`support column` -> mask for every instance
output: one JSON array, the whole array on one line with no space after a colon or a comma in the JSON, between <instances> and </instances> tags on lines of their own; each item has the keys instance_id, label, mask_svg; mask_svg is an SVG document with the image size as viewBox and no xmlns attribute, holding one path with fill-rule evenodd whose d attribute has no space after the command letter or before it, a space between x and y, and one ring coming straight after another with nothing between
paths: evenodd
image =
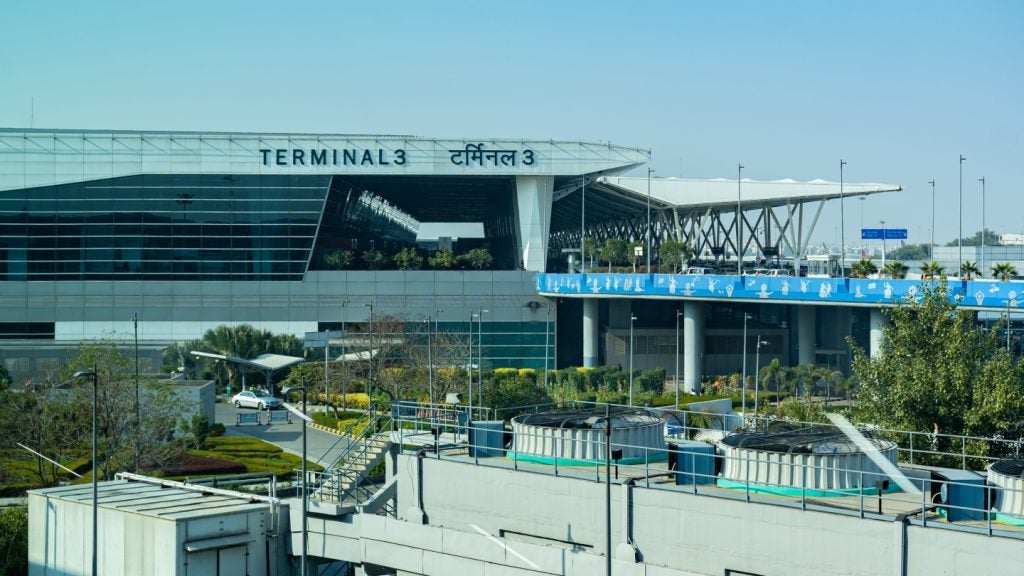
<instances>
[{"instance_id":1,"label":"support column","mask_svg":"<svg viewBox=\"0 0 1024 576\"><path fill-rule=\"evenodd\" d=\"M851 309L847 306L838 306L836 309L836 344L835 348L839 350L848 349L847 343L847 339L851 334ZM851 359L849 354L838 357L840 364L837 369L845 375L849 373Z\"/></svg>"},{"instance_id":2,"label":"support column","mask_svg":"<svg viewBox=\"0 0 1024 576\"><path fill-rule=\"evenodd\" d=\"M705 325L704 308L703 302L685 301L683 307L683 383L684 389L687 393L700 394L701 390L702 374L704 351Z\"/></svg>"},{"instance_id":3,"label":"support column","mask_svg":"<svg viewBox=\"0 0 1024 576\"><path fill-rule=\"evenodd\" d=\"M798 365L813 365L815 360L816 344L816 312L814 307L809 305L798 305L798 324L797 328L798 346Z\"/></svg>"},{"instance_id":4,"label":"support column","mask_svg":"<svg viewBox=\"0 0 1024 576\"><path fill-rule=\"evenodd\" d=\"M599 334L598 322L599 316L599 303L597 299L593 298L586 298L583 302L583 367L594 367L598 366Z\"/></svg>"},{"instance_id":5,"label":"support column","mask_svg":"<svg viewBox=\"0 0 1024 576\"><path fill-rule=\"evenodd\" d=\"M869 337L869 343L870 357L875 358L880 357L883 351L884 339L883 329L888 323L888 319L880 308L871 308L870 313L869 328L870 332Z\"/></svg>"},{"instance_id":6,"label":"support column","mask_svg":"<svg viewBox=\"0 0 1024 576\"><path fill-rule=\"evenodd\" d=\"M554 178L550 176L517 176L515 179L517 200L516 205L518 225L517 229L519 244L522 251L521 261L525 271L546 272L547 244L553 198L553 186Z\"/></svg>"}]
</instances>

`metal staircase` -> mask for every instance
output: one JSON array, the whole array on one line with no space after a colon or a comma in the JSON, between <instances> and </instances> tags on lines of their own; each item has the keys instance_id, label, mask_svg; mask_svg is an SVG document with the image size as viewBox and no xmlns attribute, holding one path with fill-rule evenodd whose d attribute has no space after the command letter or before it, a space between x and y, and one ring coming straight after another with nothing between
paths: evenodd
<instances>
[{"instance_id":1,"label":"metal staircase","mask_svg":"<svg viewBox=\"0 0 1024 576\"><path fill-rule=\"evenodd\" d=\"M315 481L311 476L310 499L341 504L348 502L358 504L370 498L374 492L372 488L363 485L371 472L383 459L391 447L391 416L389 411L381 412L375 403L368 408L366 420L360 419L343 432L342 440L348 439L349 443L337 460L323 472L315 474Z\"/></svg>"}]
</instances>

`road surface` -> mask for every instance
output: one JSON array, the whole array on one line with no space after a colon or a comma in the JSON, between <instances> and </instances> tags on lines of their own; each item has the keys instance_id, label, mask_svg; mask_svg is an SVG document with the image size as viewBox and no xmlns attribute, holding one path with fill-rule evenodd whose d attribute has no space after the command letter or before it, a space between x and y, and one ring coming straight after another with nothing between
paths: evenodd
<instances>
[{"instance_id":1,"label":"road surface","mask_svg":"<svg viewBox=\"0 0 1024 576\"><path fill-rule=\"evenodd\" d=\"M245 408L236 408L230 404L216 403L216 421L224 424L226 436L247 436L261 439L280 447L285 451L301 457L302 453L302 429L301 420L293 414L291 423L275 423L271 425L258 425L250 424L235 426L237 412L254 413L255 409ZM317 462L327 467L339 457L349 442L348 439L309 427L307 431L307 459L313 463Z\"/></svg>"}]
</instances>

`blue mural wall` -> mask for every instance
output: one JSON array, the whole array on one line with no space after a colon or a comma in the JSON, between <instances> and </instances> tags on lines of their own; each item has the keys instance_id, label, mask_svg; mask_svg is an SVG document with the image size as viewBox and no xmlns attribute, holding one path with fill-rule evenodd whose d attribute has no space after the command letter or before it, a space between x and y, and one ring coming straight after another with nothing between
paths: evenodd
<instances>
[{"instance_id":1,"label":"blue mural wall","mask_svg":"<svg viewBox=\"0 0 1024 576\"><path fill-rule=\"evenodd\" d=\"M913 300L920 301L921 284L931 281L880 279L781 277L756 276L593 273L589 274L538 274L536 278L537 292L545 296L572 295L658 297L671 297L705 299L758 299L783 302L851 303L869 305L881 305ZM1024 299L1024 282L981 281L950 281L947 287L951 301L973 308L1016 308Z\"/></svg>"}]
</instances>

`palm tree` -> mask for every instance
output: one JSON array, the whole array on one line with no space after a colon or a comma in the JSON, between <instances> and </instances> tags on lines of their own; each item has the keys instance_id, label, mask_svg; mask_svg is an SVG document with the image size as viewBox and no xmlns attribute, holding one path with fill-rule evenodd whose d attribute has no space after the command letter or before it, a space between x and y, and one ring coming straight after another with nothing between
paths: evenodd
<instances>
[{"instance_id":1,"label":"palm tree","mask_svg":"<svg viewBox=\"0 0 1024 576\"><path fill-rule=\"evenodd\" d=\"M861 259L861 260L851 265L851 274L853 277L866 278L871 275L877 273L878 270L876 265L869 259Z\"/></svg>"},{"instance_id":2,"label":"palm tree","mask_svg":"<svg viewBox=\"0 0 1024 576\"><path fill-rule=\"evenodd\" d=\"M1007 262L1008 263L999 263L992 267L992 272L994 276L1005 282L1009 280L1013 276L1017 276L1017 271L1013 265Z\"/></svg>"},{"instance_id":3,"label":"palm tree","mask_svg":"<svg viewBox=\"0 0 1024 576\"><path fill-rule=\"evenodd\" d=\"M976 276L980 276L981 272L978 268L974 262L966 261L961 264L960 269L960 276L967 280L972 280Z\"/></svg>"},{"instance_id":4,"label":"palm tree","mask_svg":"<svg viewBox=\"0 0 1024 576\"><path fill-rule=\"evenodd\" d=\"M906 264L898 261L893 261L888 263L887 263L883 270L884 273L895 279L902 279L906 277L906 274L909 268Z\"/></svg>"},{"instance_id":5,"label":"palm tree","mask_svg":"<svg viewBox=\"0 0 1024 576\"><path fill-rule=\"evenodd\" d=\"M934 260L921 266L922 277L926 279L943 276L945 269Z\"/></svg>"}]
</instances>

